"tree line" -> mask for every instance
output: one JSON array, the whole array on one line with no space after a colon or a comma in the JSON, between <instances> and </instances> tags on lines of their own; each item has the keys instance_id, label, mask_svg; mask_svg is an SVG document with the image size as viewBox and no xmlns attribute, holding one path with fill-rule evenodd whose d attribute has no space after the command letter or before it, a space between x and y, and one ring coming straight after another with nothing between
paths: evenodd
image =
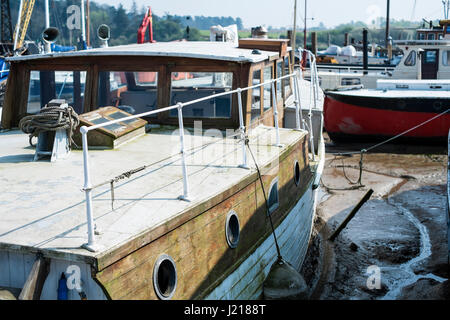
<instances>
[{"instance_id":1,"label":"tree line","mask_svg":"<svg viewBox=\"0 0 450 320\"><path fill-rule=\"evenodd\" d=\"M94 1L89 1L89 30L90 46L97 47L101 44L96 35L96 30L103 23L110 27L111 38L109 42L111 46L116 45L137 43L137 31L148 8L143 5L139 8L135 0L130 10L126 10L121 4L117 7L105 4L99 4ZM184 16L170 15L166 13L163 17L153 13L153 38L158 42L178 40L187 38L192 41L201 40L209 40L205 33L201 34L200 30L208 30L211 26L219 24L225 26L231 24L237 24L239 28L243 27L241 18L224 17ZM76 45L81 34L81 30L70 30L67 26L67 20L70 14L67 13L67 8L72 5L80 6L80 0L49 0L50 16L50 26L59 28L60 34L57 43L61 45ZM41 41L41 36L45 26L45 20L44 1L36 1L34 7L27 33L26 40ZM12 25L16 24L20 0L10 0Z\"/></svg>"}]
</instances>

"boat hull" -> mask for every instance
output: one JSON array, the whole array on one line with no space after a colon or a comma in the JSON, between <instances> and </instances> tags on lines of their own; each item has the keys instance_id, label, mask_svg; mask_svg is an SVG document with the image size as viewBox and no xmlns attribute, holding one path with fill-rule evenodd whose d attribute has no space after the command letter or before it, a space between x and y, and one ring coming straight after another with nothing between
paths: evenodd
<instances>
[{"instance_id":1,"label":"boat hull","mask_svg":"<svg viewBox=\"0 0 450 320\"><path fill-rule=\"evenodd\" d=\"M208 300L236 300L259 299L263 298L263 283L270 271L270 268L277 259L277 252L274 243L273 237L269 237L234 271L213 290L206 298ZM283 259L297 270L300 270L306 254L311 234L317 201L317 191L313 189L311 184L311 186L290 212L282 223L275 230Z\"/></svg>"},{"instance_id":2,"label":"boat hull","mask_svg":"<svg viewBox=\"0 0 450 320\"><path fill-rule=\"evenodd\" d=\"M326 97L324 107L325 129L332 140L342 140L346 139L357 140L381 140L401 134L437 116L448 109L450 105L450 98L410 98L406 97L387 98L366 96L346 95L329 92ZM445 114L419 127L404 134L401 140L414 142L419 141L435 142L439 143L446 140L450 123L450 114Z\"/></svg>"},{"instance_id":3,"label":"boat hull","mask_svg":"<svg viewBox=\"0 0 450 320\"><path fill-rule=\"evenodd\" d=\"M162 254L169 255L175 262L177 273L177 284L173 299L251 299L261 297L263 282L271 266L276 260L275 247L268 217L262 187L255 171L245 180L219 195L222 200L217 204L128 255L112 263L99 261L99 271L93 276L103 288L109 299L158 299L154 289L155 283L152 277L155 262ZM271 214L274 226L283 245L283 258L295 266L300 266L304 258L310 235L315 205L312 187L315 180L315 174L309 162L308 151L308 135L304 136L288 148L273 162L260 168L265 191L269 194L274 181L278 182L279 196L279 205ZM239 218L240 230L239 242L236 248L230 248L226 242L225 224L228 215L233 210ZM299 184L294 181L295 163L299 163ZM207 201L201 208L210 207Z\"/></svg>"}]
</instances>

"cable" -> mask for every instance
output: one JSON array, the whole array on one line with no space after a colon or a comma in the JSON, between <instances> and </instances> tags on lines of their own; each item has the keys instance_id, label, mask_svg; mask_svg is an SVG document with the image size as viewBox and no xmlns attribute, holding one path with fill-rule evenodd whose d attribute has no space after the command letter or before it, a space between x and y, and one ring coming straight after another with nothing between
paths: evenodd
<instances>
[{"instance_id":1,"label":"cable","mask_svg":"<svg viewBox=\"0 0 450 320\"><path fill-rule=\"evenodd\" d=\"M254 163L257 170L258 176L264 196L267 213L270 223L272 231L272 233L274 237L275 244L278 256L278 262L282 262L284 261L281 255L280 249L278 243L274 227L269 208L268 201L264 187L260 170L252 151L249 145L249 141L248 136L245 140L245 143L250 153Z\"/></svg>"}]
</instances>

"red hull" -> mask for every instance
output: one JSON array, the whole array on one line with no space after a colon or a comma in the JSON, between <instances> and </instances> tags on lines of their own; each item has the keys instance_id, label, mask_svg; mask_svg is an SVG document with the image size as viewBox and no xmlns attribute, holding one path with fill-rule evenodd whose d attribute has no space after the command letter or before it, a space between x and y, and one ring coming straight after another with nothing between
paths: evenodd
<instances>
[{"instance_id":1,"label":"red hull","mask_svg":"<svg viewBox=\"0 0 450 320\"><path fill-rule=\"evenodd\" d=\"M324 123L326 131L331 134L338 134L348 136L358 136L391 137L397 135L406 131L438 115L437 113L414 112L386 110L353 105L338 101L328 96L325 98L324 111ZM449 135L450 121L450 114L446 114L406 134L405 137L414 138L445 138Z\"/></svg>"}]
</instances>

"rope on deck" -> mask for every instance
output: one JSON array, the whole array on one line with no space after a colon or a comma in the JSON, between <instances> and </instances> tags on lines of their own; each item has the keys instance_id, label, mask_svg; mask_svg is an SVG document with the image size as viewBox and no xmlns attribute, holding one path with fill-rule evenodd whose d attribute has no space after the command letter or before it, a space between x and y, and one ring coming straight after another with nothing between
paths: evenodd
<instances>
[{"instance_id":1,"label":"rope on deck","mask_svg":"<svg viewBox=\"0 0 450 320\"><path fill-rule=\"evenodd\" d=\"M31 141L33 137L37 137L41 133L50 131L65 130L67 131L70 143L76 146L75 142L73 140L73 135L80 122L79 117L72 107L68 106L64 107L56 106L46 106L40 110L40 113L23 117L19 123L19 127L24 133L29 134L29 142L32 147L33 145Z\"/></svg>"}]
</instances>

